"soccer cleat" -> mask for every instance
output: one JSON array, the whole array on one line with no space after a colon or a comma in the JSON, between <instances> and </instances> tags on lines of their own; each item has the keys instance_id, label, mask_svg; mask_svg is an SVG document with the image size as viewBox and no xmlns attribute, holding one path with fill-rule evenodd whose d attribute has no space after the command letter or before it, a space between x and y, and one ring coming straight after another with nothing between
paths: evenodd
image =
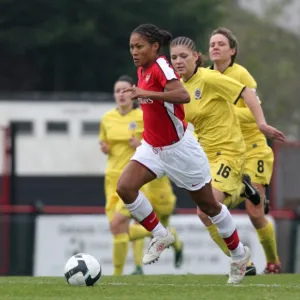
<instances>
[{"instance_id":1,"label":"soccer cleat","mask_svg":"<svg viewBox=\"0 0 300 300\"><path fill-rule=\"evenodd\" d=\"M143 273L144 275L143 270L141 266L136 266L135 270L130 274L133 275L143 275Z\"/></svg>"},{"instance_id":2,"label":"soccer cleat","mask_svg":"<svg viewBox=\"0 0 300 300\"><path fill-rule=\"evenodd\" d=\"M269 212L270 208L270 201L266 198L265 197L264 204L264 212L266 216Z\"/></svg>"},{"instance_id":3,"label":"soccer cleat","mask_svg":"<svg viewBox=\"0 0 300 300\"><path fill-rule=\"evenodd\" d=\"M243 182L245 186L245 190L243 194L241 196L246 198L251 201L254 205L258 205L260 202L261 201L259 193L255 187L251 184L251 179L249 175L245 174L243 176L242 182Z\"/></svg>"},{"instance_id":4,"label":"soccer cleat","mask_svg":"<svg viewBox=\"0 0 300 300\"><path fill-rule=\"evenodd\" d=\"M175 251L175 259L174 264L175 268L180 268L183 262L183 243L181 243L181 248L177 251Z\"/></svg>"},{"instance_id":5,"label":"soccer cleat","mask_svg":"<svg viewBox=\"0 0 300 300\"><path fill-rule=\"evenodd\" d=\"M167 248L174 243L174 237L170 231L171 230L167 229L167 236L162 238L160 237L153 238L150 243L149 246L147 253L144 255L143 260L143 264L147 265L153 263L158 260L162 252Z\"/></svg>"},{"instance_id":6,"label":"soccer cleat","mask_svg":"<svg viewBox=\"0 0 300 300\"><path fill-rule=\"evenodd\" d=\"M255 276L257 274L255 264L254 266L253 262L249 261L249 262L246 269L245 276Z\"/></svg>"},{"instance_id":7,"label":"soccer cleat","mask_svg":"<svg viewBox=\"0 0 300 300\"><path fill-rule=\"evenodd\" d=\"M267 265L264 271L264 274L280 274L281 272L281 264L279 263L267 263Z\"/></svg>"},{"instance_id":8,"label":"soccer cleat","mask_svg":"<svg viewBox=\"0 0 300 300\"><path fill-rule=\"evenodd\" d=\"M232 258L230 258L230 270L229 277L227 283L230 284L237 284L241 282L244 279L248 262L249 262L250 258L251 255L250 250L247 246L244 246L245 251L245 255L242 259L238 260L232 260Z\"/></svg>"}]
</instances>

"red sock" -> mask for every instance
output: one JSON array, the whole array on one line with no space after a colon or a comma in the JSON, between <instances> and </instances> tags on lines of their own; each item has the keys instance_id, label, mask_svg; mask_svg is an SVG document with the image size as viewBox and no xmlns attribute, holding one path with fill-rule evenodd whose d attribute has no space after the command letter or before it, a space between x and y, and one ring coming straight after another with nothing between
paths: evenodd
<instances>
[{"instance_id":1,"label":"red sock","mask_svg":"<svg viewBox=\"0 0 300 300\"><path fill-rule=\"evenodd\" d=\"M159 221L154 211L152 211L145 219L139 222L146 230L150 232L156 227L159 222Z\"/></svg>"},{"instance_id":2,"label":"red sock","mask_svg":"<svg viewBox=\"0 0 300 300\"><path fill-rule=\"evenodd\" d=\"M229 250L235 250L238 246L240 241L239 238L237 231L238 230L235 230L230 237L226 238L223 238Z\"/></svg>"}]
</instances>

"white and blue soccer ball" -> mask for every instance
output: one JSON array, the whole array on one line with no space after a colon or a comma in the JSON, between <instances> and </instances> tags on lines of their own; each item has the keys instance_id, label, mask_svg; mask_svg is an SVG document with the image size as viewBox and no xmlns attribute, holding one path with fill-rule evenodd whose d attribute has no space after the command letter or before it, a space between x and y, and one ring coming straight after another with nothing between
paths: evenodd
<instances>
[{"instance_id":1,"label":"white and blue soccer ball","mask_svg":"<svg viewBox=\"0 0 300 300\"><path fill-rule=\"evenodd\" d=\"M97 259L91 255L82 253L78 253L70 258L67 262L64 269L64 275L68 283L73 286L92 286L96 284L100 280L101 274L101 266Z\"/></svg>"}]
</instances>

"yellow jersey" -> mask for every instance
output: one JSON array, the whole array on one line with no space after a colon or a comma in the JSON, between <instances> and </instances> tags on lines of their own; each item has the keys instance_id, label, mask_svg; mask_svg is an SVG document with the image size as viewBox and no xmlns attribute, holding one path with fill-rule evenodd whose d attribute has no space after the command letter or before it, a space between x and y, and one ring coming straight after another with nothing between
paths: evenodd
<instances>
[{"instance_id":1,"label":"yellow jersey","mask_svg":"<svg viewBox=\"0 0 300 300\"><path fill-rule=\"evenodd\" d=\"M235 111L239 119L241 129L246 145L247 152L259 146L264 146L268 147L267 145L265 136L259 130L254 117L250 110L247 106L242 97L236 103ZM248 71L242 66L235 63L229 67L222 73L234 79L256 92L257 87L257 83ZM260 102L259 97L258 100Z\"/></svg>"},{"instance_id":2,"label":"yellow jersey","mask_svg":"<svg viewBox=\"0 0 300 300\"><path fill-rule=\"evenodd\" d=\"M244 157L245 151L246 150L238 119L234 111L234 104L239 98L245 86L236 81L213 70L202 68L198 68L197 72L186 82L182 81L184 86L188 91L191 98L191 102L184 105L185 109L186 120L194 125L194 129L200 143L207 155L210 162L214 161L219 155L224 155L228 157Z\"/></svg>"},{"instance_id":3,"label":"yellow jersey","mask_svg":"<svg viewBox=\"0 0 300 300\"><path fill-rule=\"evenodd\" d=\"M109 146L108 161L107 160L106 174L113 173L120 174L136 150L129 145L129 140L134 134L140 141L142 138L142 133L144 129L143 122L143 112L138 108L132 110L125 115L120 114L118 110L116 109L111 110L104 115L101 121L100 125L99 140L107 142Z\"/></svg>"}]
</instances>

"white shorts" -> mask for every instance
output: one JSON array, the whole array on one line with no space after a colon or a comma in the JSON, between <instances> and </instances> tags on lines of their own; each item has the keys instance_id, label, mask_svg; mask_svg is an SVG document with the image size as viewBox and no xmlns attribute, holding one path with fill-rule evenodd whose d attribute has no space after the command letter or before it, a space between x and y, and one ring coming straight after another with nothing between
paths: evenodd
<instances>
[{"instance_id":1,"label":"white shorts","mask_svg":"<svg viewBox=\"0 0 300 300\"><path fill-rule=\"evenodd\" d=\"M209 164L206 154L191 132L187 130L183 138L175 144L163 147L153 147L143 140L141 144L137 149L131 160L137 161L155 174L159 178L166 175L179 187L192 191L198 190L211 181L211 178Z\"/></svg>"}]
</instances>

